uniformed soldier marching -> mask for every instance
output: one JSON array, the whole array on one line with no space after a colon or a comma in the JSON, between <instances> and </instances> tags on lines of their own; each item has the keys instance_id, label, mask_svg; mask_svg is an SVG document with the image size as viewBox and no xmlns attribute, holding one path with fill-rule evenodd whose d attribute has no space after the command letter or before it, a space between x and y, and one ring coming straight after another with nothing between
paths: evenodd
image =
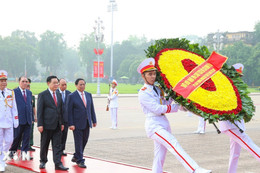
<instances>
[{"instance_id":1,"label":"uniformed soldier marching","mask_svg":"<svg viewBox=\"0 0 260 173\"><path fill-rule=\"evenodd\" d=\"M177 104L171 104L172 100L166 101L163 94L158 87L154 86L154 84L156 77L156 73L155 62L153 58L148 58L143 61L139 66L137 70L142 76L145 83L143 87L140 90L138 95L141 106L143 111L146 116L145 126L146 132L148 137L154 140L154 158L152 170L153 173L163 173L163 166L167 150L168 150L181 162L188 172L193 173L210 173L212 170L206 170L198 166L198 164L185 152L176 139L171 133L171 128L165 113L178 112L176 111L185 109Z\"/></svg>"},{"instance_id":2,"label":"uniformed soldier marching","mask_svg":"<svg viewBox=\"0 0 260 173\"><path fill-rule=\"evenodd\" d=\"M240 129L244 131L242 134L237 127L232 123L229 121L219 121L220 129L222 133L224 133L230 137L230 153L229 164L228 173L236 173L237 171L237 167L240 154L241 150L241 146L242 147L248 151L259 161L260 161L260 149L251 139L245 132L245 129L244 120L240 120L242 121L236 121L234 122ZM240 75L242 78L243 74L243 71L244 67L242 63L238 63L233 65L233 66Z\"/></svg>"},{"instance_id":3,"label":"uniformed soldier marching","mask_svg":"<svg viewBox=\"0 0 260 173\"><path fill-rule=\"evenodd\" d=\"M7 84L7 72L3 70L0 70L0 171L5 171L5 161L4 159L13 141L13 128L17 128L19 123L18 118L17 107L16 105L14 92L11 90L6 88Z\"/></svg>"}]
</instances>

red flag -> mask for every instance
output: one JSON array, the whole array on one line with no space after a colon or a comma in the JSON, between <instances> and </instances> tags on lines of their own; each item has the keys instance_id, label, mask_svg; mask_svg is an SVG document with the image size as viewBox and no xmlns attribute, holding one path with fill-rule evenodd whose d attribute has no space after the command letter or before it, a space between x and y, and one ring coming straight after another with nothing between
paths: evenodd
<instances>
[{"instance_id":1,"label":"red flag","mask_svg":"<svg viewBox=\"0 0 260 173\"><path fill-rule=\"evenodd\" d=\"M97 56L98 52L96 48L94 48L94 51Z\"/></svg>"},{"instance_id":2,"label":"red flag","mask_svg":"<svg viewBox=\"0 0 260 173\"><path fill-rule=\"evenodd\" d=\"M104 50L105 49L99 49L98 51L99 55L102 55Z\"/></svg>"},{"instance_id":3,"label":"red flag","mask_svg":"<svg viewBox=\"0 0 260 173\"><path fill-rule=\"evenodd\" d=\"M99 78L103 78L104 76L104 63L105 62L101 61L99 63ZM94 76L92 77L97 78L98 76L98 62L96 61L94 61L93 66L93 74Z\"/></svg>"}]
</instances>

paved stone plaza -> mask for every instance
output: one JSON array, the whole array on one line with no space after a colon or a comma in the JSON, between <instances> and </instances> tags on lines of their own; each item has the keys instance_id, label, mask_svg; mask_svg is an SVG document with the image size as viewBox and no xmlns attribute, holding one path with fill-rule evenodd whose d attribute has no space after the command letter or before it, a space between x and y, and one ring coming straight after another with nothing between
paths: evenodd
<instances>
[{"instance_id":1,"label":"paved stone plaza","mask_svg":"<svg viewBox=\"0 0 260 173\"><path fill-rule=\"evenodd\" d=\"M84 155L125 163L151 168L153 157L153 141L146 137L144 126L145 117L140 108L137 95L121 95L119 98L118 122L119 126L119 130L110 130L110 113L105 111L107 101L105 97L94 97L95 108L98 121L97 127L92 129L89 140ZM169 114L167 116L171 124L173 134L188 154L202 167L213 170L214 173L223 173L227 172L229 155L229 138L224 134L217 134L217 133L213 125L207 123L206 130L206 134L199 135L192 132L197 129L198 119L196 116L188 117L187 113L181 112ZM256 106L256 112L255 116L251 122L246 124L247 133L259 147L260 145L260 94L255 94L251 96ZM238 167L238 173L260 173L260 163L244 149L242 149ZM165 171L179 173L187 173L184 168L171 153L170 154L168 151L164 168ZM66 150L68 152L74 152L74 146L72 132L69 131ZM35 145L40 145L40 135L35 126ZM18 168L14 168L10 166L6 169L10 172L17 172ZM21 172L20 167L18 172Z\"/></svg>"}]
</instances>

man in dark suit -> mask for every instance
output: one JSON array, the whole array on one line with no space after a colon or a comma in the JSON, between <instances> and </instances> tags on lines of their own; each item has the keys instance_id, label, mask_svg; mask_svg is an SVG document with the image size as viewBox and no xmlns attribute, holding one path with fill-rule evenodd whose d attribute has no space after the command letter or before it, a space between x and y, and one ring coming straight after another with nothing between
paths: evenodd
<instances>
[{"instance_id":1,"label":"man in dark suit","mask_svg":"<svg viewBox=\"0 0 260 173\"><path fill-rule=\"evenodd\" d=\"M32 123L31 127L30 140L30 144L29 151L35 151L34 147L33 149L32 147L34 143L33 139L34 129L34 123L37 122L37 118L35 106L35 95L32 95ZM31 79L27 78L28 80L28 82L27 89L30 90Z\"/></svg>"},{"instance_id":2,"label":"man in dark suit","mask_svg":"<svg viewBox=\"0 0 260 173\"><path fill-rule=\"evenodd\" d=\"M62 130L64 129L62 113L62 109L63 105L61 95L56 93L56 91L59 85L59 79L55 76L49 76L47 79L48 89L42 92L38 95L37 112L37 123L38 129L41 134L40 151L40 169L44 169L47 161L47 157L50 140L52 140L53 160L55 164L55 169L65 171L69 168L64 167L61 161L61 153L62 155L61 146L61 140Z\"/></svg>"},{"instance_id":3,"label":"man in dark suit","mask_svg":"<svg viewBox=\"0 0 260 173\"><path fill-rule=\"evenodd\" d=\"M17 128L14 128L14 139L11 147L10 150L11 151L10 156L12 157L13 155L17 150L20 145L20 144L22 140L22 145L21 150L22 154L26 154L29 149L29 146L30 134L32 122L32 92L26 89L27 88L28 80L27 78L23 76L24 77L19 77L19 87L15 89L14 90L18 113L19 125Z\"/></svg>"},{"instance_id":4,"label":"man in dark suit","mask_svg":"<svg viewBox=\"0 0 260 173\"><path fill-rule=\"evenodd\" d=\"M62 147L62 155L66 156L68 155L64 152L66 144L67 137L68 131L68 115L66 110L66 106L65 106L67 102L68 98L67 100L69 94L71 93L70 91L66 90L67 88L67 84L66 80L62 78L61 80L60 78L59 87L59 91L62 97L63 105L63 116L64 126L64 130L62 132L62 141L61 139Z\"/></svg>"},{"instance_id":5,"label":"man in dark suit","mask_svg":"<svg viewBox=\"0 0 260 173\"><path fill-rule=\"evenodd\" d=\"M69 95L68 98L68 102L67 107L69 119L69 130L73 130L75 149L74 157L72 158L72 162L76 162L78 166L82 168L86 168L83 157L83 152L88 140L90 128L93 127L91 126L96 127L97 123L94 107L92 97L93 96L89 93L84 91L85 89L85 83L84 79L80 78L75 81L75 83L77 90Z\"/></svg>"}]
</instances>

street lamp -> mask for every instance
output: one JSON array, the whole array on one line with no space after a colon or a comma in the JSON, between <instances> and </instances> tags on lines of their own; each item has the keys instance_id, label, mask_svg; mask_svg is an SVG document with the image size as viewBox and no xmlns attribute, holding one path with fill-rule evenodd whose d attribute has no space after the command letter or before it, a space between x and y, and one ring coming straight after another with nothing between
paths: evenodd
<instances>
[{"instance_id":1,"label":"street lamp","mask_svg":"<svg viewBox=\"0 0 260 173\"><path fill-rule=\"evenodd\" d=\"M96 43L97 41L98 51L99 49L99 43L102 42L103 42L104 35L103 32L104 29L103 22L100 18L99 16L97 20L95 20L95 26L92 28L94 28L95 38ZM98 59L100 58L99 54L97 54L98 64L98 70L97 85L97 95L100 96L100 79L99 75L100 77L99 64L100 60Z\"/></svg>"},{"instance_id":2,"label":"street lamp","mask_svg":"<svg viewBox=\"0 0 260 173\"><path fill-rule=\"evenodd\" d=\"M219 31L218 29L217 33L213 36L213 46L215 51L220 52L218 51L222 50L224 37Z\"/></svg>"},{"instance_id":3,"label":"street lamp","mask_svg":"<svg viewBox=\"0 0 260 173\"><path fill-rule=\"evenodd\" d=\"M113 12L116 11L117 11L117 5L115 0L109 0L110 2L110 4L108 6L108 12L111 12L111 62L110 77L110 81L114 80L113 79Z\"/></svg>"}]
</instances>

